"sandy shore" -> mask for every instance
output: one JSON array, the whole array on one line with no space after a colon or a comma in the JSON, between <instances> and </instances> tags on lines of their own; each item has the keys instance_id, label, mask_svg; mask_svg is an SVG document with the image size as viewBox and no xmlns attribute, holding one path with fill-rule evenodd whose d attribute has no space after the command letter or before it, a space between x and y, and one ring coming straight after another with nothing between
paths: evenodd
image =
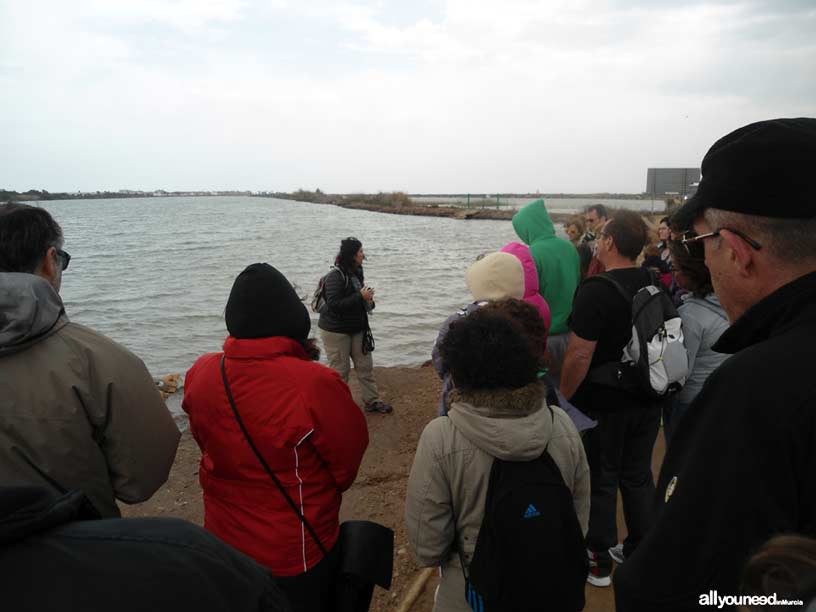
<instances>
[{"instance_id":1,"label":"sandy shore","mask_svg":"<svg viewBox=\"0 0 816 612\"><path fill-rule=\"evenodd\" d=\"M413 580L419 575L421 569L413 560L407 545L404 526L404 504L407 479L418 439L424 426L437 415L437 405L441 384L433 368L376 368L376 374L382 397L395 405L392 415L367 414L370 442L356 482L344 496L340 519L369 519L385 525L395 530L394 580L390 592L377 588L371 610L377 612L396 609L402 601ZM203 510L201 490L198 481L199 449L188 431L182 437L168 482L146 503L122 507L124 516L174 516L203 525ZM614 608L612 588L600 589L587 585L587 612L612 612ZM433 592L437 582L435 576L428 583L412 610L419 612L430 612L433 604ZM656 475L664 453L662 432L653 456L653 469ZM622 513L619 508L618 516L619 528L623 537ZM357 387L352 374L351 388L356 397Z\"/></svg>"}]
</instances>

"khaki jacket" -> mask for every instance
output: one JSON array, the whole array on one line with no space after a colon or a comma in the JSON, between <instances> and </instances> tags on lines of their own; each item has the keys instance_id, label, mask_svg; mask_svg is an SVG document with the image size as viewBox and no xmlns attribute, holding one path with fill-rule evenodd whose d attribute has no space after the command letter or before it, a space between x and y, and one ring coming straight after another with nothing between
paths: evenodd
<instances>
[{"instance_id":1,"label":"khaki jacket","mask_svg":"<svg viewBox=\"0 0 816 612\"><path fill-rule=\"evenodd\" d=\"M471 559L482 520L493 457L505 460L532 460L547 450L559 468L567 486L572 492L576 511L582 530L586 533L589 518L590 484L589 470L581 439L570 418L559 408L553 406L554 418L545 403L545 387L537 383L520 389L471 392L466 394L455 389L451 394L451 408L447 417L436 418L427 425L421 436L408 482L406 509L406 524L409 543L419 563L425 566L441 566L442 577L434 611L469 611L464 595L464 581L456 549L462 550L467 564Z\"/></svg>"},{"instance_id":2,"label":"khaki jacket","mask_svg":"<svg viewBox=\"0 0 816 612\"><path fill-rule=\"evenodd\" d=\"M44 279L30 274L0 273L0 482L6 485L37 485L56 489L81 489L104 517L120 516L115 498L131 504L148 499L166 480L181 436L142 360L109 339L85 327L68 321L58 295Z\"/></svg>"}]
</instances>

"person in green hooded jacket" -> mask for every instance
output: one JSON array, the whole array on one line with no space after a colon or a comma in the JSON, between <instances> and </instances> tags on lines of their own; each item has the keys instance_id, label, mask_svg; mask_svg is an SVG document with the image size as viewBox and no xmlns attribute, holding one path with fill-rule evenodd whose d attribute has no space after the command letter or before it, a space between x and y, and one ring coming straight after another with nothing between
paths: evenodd
<instances>
[{"instance_id":1,"label":"person in green hooded jacket","mask_svg":"<svg viewBox=\"0 0 816 612\"><path fill-rule=\"evenodd\" d=\"M566 239L556 236L555 227L546 208L544 199L537 199L518 211L512 219L514 230L521 240L529 246L539 274L539 292L550 306L552 317L548 346L550 373L554 381L559 380L561 367L566 350L569 333L567 321L572 309L572 303L575 292L580 280L580 260L576 248Z\"/></svg>"}]
</instances>

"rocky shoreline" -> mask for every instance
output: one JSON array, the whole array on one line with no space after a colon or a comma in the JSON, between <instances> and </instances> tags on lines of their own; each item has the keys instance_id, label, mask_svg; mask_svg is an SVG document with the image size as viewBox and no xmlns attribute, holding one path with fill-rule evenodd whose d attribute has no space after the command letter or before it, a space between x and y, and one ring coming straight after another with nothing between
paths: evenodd
<instances>
[{"instance_id":1,"label":"rocky shoreline","mask_svg":"<svg viewBox=\"0 0 816 612\"><path fill-rule=\"evenodd\" d=\"M389 206L358 202L340 203L335 205L345 208L390 214L452 218L466 220L478 219L501 220L510 220L517 211L513 209L489 208L466 208L460 207L431 205Z\"/></svg>"}]
</instances>

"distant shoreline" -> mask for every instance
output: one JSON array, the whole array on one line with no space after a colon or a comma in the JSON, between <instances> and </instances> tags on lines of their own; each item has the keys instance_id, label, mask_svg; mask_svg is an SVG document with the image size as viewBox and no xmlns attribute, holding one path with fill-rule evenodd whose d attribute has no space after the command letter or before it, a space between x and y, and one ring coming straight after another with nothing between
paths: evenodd
<instances>
[{"instance_id":1,"label":"distant shoreline","mask_svg":"<svg viewBox=\"0 0 816 612\"><path fill-rule=\"evenodd\" d=\"M465 220L511 220L519 208L500 204L501 198L527 199L531 202L537 199L570 199L637 200L646 201L653 198L644 194L613 194L609 193L587 194L497 194L498 206L488 199L474 199L472 206L448 205L449 198L468 197L461 194L413 194L418 198L446 198L439 201L427 200L420 202L412 200L412 196L399 192L390 193L334 195L300 190L293 193L237 191L206 191L168 192L161 190L150 192L137 191L56 193L33 190L23 193L0 190L0 202L41 202L65 200L126 199L140 199L191 197L254 197L286 200L309 204L332 205L348 209L399 215L421 216ZM579 212L549 212L554 223L565 223Z\"/></svg>"}]
</instances>

